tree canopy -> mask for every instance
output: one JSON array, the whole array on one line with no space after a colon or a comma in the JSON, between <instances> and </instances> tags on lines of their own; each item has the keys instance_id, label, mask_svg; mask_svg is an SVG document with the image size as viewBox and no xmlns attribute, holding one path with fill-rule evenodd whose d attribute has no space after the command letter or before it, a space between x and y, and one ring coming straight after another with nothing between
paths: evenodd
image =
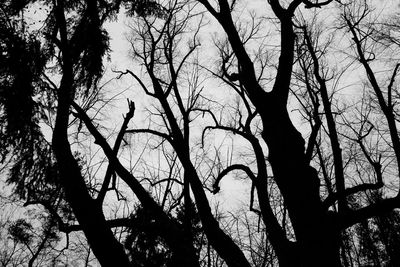
<instances>
[{"instance_id":1,"label":"tree canopy","mask_svg":"<svg viewBox=\"0 0 400 267\"><path fill-rule=\"evenodd\" d=\"M292 0L247 1L169 0L4 0L0 9L0 173L1 181L0 206L4 211L0 218L0 262L1 266L215 266L400 266L400 186L399 88L400 7L396 1L358 0L328 0L324 1ZM115 27L124 28L125 36L117 35ZM120 46L116 42L125 44L121 56Z\"/></svg>"}]
</instances>

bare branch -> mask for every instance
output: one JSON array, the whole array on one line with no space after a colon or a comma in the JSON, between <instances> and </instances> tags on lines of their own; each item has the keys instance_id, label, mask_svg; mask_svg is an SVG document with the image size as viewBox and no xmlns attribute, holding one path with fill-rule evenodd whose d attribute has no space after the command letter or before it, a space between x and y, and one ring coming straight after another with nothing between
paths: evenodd
<instances>
[{"instance_id":1,"label":"bare branch","mask_svg":"<svg viewBox=\"0 0 400 267\"><path fill-rule=\"evenodd\" d=\"M119 76L116 78L119 79L124 75L129 74L136 80L147 95L152 96L154 97L154 93L152 93L148 90L146 86L142 81L136 74L131 71L127 69L127 70L123 72L124 71L112 71L115 73L119 73Z\"/></svg>"},{"instance_id":2,"label":"bare branch","mask_svg":"<svg viewBox=\"0 0 400 267\"><path fill-rule=\"evenodd\" d=\"M393 109L392 96L393 85L395 81L395 79L397 75L398 70L400 66L400 63L397 63L393 71L388 87L388 107L391 109Z\"/></svg>"},{"instance_id":3,"label":"bare branch","mask_svg":"<svg viewBox=\"0 0 400 267\"><path fill-rule=\"evenodd\" d=\"M393 210L393 209L400 208L400 197L394 197L392 198L384 199L376 202L365 207L359 209L355 211L351 211L338 217L340 222L341 229L347 228L361 221L371 218L371 217L383 215Z\"/></svg>"},{"instance_id":4,"label":"bare branch","mask_svg":"<svg viewBox=\"0 0 400 267\"><path fill-rule=\"evenodd\" d=\"M154 135L162 138L163 139L168 140L166 141L172 142L172 137L167 134L154 130L150 129L129 129L131 130L126 130L125 133L137 134L138 133L146 133Z\"/></svg>"},{"instance_id":5,"label":"bare branch","mask_svg":"<svg viewBox=\"0 0 400 267\"><path fill-rule=\"evenodd\" d=\"M245 172L252 181L255 181L256 178L254 174L250 169L249 167L242 164L234 164L232 165L231 165L222 171L216 178L213 184L213 192L214 194L218 193L220 189L219 184L223 177L227 175L230 172L236 170L241 170Z\"/></svg>"},{"instance_id":6,"label":"bare branch","mask_svg":"<svg viewBox=\"0 0 400 267\"><path fill-rule=\"evenodd\" d=\"M124 136L127 130L128 124L133 117L134 116L135 108L134 102L127 100L128 102L128 107L129 109L125 117L122 125L115 141L113 149L113 152L117 155L122 142ZM100 203L102 203L104 199L110 183L112 175L114 174L114 172L111 165L110 164L107 168L105 176L103 182L102 186L99 192L96 200Z\"/></svg>"}]
</instances>

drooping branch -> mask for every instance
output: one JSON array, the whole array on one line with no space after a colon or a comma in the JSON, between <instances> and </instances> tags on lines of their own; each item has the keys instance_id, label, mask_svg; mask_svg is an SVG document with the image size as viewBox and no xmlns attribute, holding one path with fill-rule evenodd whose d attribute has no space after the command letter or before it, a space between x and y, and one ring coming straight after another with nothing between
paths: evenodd
<instances>
[{"instance_id":1,"label":"drooping branch","mask_svg":"<svg viewBox=\"0 0 400 267\"><path fill-rule=\"evenodd\" d=\"M220 188L219 184L223 177L225 177L228 173L233 171L236 170L241 170L245 172L252 181L255 181L256 177L249 167L242 164L233 164L224 169L215 179L213 186L214 191L212 192L215 194L219 192Z\"/></svg>"},{"instance_id":2,"label":"drooping branch","mask_svg":"<svg viewBox=\"0 0 400 267\"><path fill-rule=\"evenodd\" d=\"M291 2L287 10L290 12L288 13L294 14L294 12L298 7L301 3L304 3L304 7L307 9L316 8L320 8L331 3L334 0L328 0L323 2L319 2L318 0L314 2L307 0L295 0Z\"/></svg>"}]
</instances>

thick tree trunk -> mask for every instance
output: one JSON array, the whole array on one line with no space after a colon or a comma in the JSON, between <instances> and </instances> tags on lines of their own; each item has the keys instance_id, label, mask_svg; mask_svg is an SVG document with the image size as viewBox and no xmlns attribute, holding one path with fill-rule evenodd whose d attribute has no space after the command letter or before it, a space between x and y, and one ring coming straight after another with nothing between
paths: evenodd
<instances>
[{"instance_id":1,"label":"thick tree trunk","mask_svg":"<svg viewBox=\"0 0 400 267\"><path fill-rule=\"evenodd\" d=\"M323 209L321 200L319 194L319 180L318 175L315 169L309 166L306 159L304 146L305 142L300 133L296 130L291 121L285 106L283 107L282 102L277 102L272 95L265 104L264 109L260 111L264 126L263 137L269 148L269 159L274 175L275 180L284 198L297 240L296 244L292 249L293 253L298 260L296 266L340 266L339 247L338 240L339 236L339 232L336 226L334 215Z\"/></svg>"},{"instance_id":2,"label":"thick tree trunk","mask_svg":"<svg viewBox=\"0 0 400 267\"><path fill-rule=\"evenodd\" d=\"M66 145L66 141L58 140L58 137L54 137L54 141L53 148L55 152L61 180L67 200L71 206L74 213L83 231L94 254L102 266L131 266L122 246L115 238L110 228L106 225L106 221L101 208L97 206L94 200L88 195L86 187L75 160Z\"/></svg>"},{"instance_id":3,"label":"thick tree trunk","mask_svg":"<svg viewBox=\"0 0 400 267\"><path fill-rule=\"evenodd\" d=\"M56 2L56 19L58 24L60 37L60 49L62 53L62 71L63 75L58 92L58 102L56 120L53 135L52 146L56 160L61 183L65 192L65 196L71 207L83 231L94 254L97 258L102 266L114 266L129 267L130 263L122 245L115 238L110 228L106 225L106 221L101 206L96 204L89 194L84 178L81 173L77 162L72 153L68 137L69 109L74 96L75 89L74 84L73 63L71 57L71 48L69 44L66 18L65 17L64 1L60 0Z\"/></svg>"},{"instance_id":4,"label":"thick tree trunk","mask_svg":"<svg viewBox=\"0 0 400 267\"><path fill-rule=\"evenodd\" d=\"M269 154L269 161L273 170L274 178L284 198L295 234L297 241L295 245L289 249L291 255L287 255L288 259L280 258L281 266L330 266L335 267L340 266L339 246L338 242L339 232L333 216L323 208L319 193L319 177L315 169L310 166L305 153L305 141L290 120L286 105L287 105L293 65L295 34L293 30L292 15L288 10L282 9L276 1L269 1L281 23L281 52L275 82L271 92L266 93L257 82L253 64L246 52L229 14L229 9L224 10L224 17L219 21L224 28L241 67L241 81L245 86L249 97L258 110L263 123L263 132L262 136L268 146ZM277 254L287 252L277 251ZM280 248L274 246L275 250Z\"/></svg>"},{"instance_id":5,"label":"thick tree trunk","mask_svg":"<svg viewBox=\"0 0 400 267\"><path fill-rule=\"evenodd\" d=\"M111 230L106 224L106 220L101 208L91 197L88 192L84 179L81 174L77 162L72 153L68 139L68 129L69 105L72 88L72 74L67 72L62 79L58 99L58 105L56 121L52 144L57 163L60 178L65 194L67 200L71 206L75 216L81 226L91 248L102 266L130 266L130 263L121 244L115 238Z\"/></svg>"},{"instance_id":6,"label":"thick tree trunk","mask_svg":"<svg viewBox=\"0 0 400 267\"><path fill-rule=\"evenodd\" d=\"M66 198L72 208L74 213L86 236L90 247L102 266L131 266L122 246L115 238L112 232L106 224L105 218L101 209L89 195L86 188L83 178L80 173L79 167L70 150L68 141L57 131L55 131L53 141L53 148L57 161L59 173L63 187L65 191Z\"/></svg>"}]
</instances>

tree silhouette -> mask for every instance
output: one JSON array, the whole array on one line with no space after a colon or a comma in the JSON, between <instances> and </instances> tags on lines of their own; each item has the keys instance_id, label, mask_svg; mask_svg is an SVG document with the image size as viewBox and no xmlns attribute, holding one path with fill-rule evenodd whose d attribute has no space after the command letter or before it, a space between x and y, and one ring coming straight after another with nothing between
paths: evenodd
<instances>
[{"instance_id":1,"label":"tree silhouette","mask_svg":"<svg viewBox=\"0 0 400 267\"><path fill-rule=\"evenodd\" d=\"M35 206L45 211L41 224L42 233L34 238L33 224L26 218L6 222L10 239L31 251L27 264L33 266L38 259L46 258L47 249L57 250L57 241L65 240L67 251L72 233L83 232L74 240L89 245L85 254L87 266L92 252L101 266L361 266L369 265L398 266L398 223L400 155L398 92L398 12L391 1L383 10L372 0L343 1L273 0L262 2L221 0L217 1L110 1L92 0L14 1L8 0L0 7L0 100L1 170L7 184L13 187L13 196L23 200L25 206ZM113 49L106 23L117 19L123 9L129 22L127 68L116 66L109 70L106 63ZM240 198L240 209L218 204L214 199L233 189L226 185L232 178L247 190ZM6 253L0 262L10 262L15 246ZM131 86L123 91L119 88L126 82Z\"/></svg>"}]
</instances>

